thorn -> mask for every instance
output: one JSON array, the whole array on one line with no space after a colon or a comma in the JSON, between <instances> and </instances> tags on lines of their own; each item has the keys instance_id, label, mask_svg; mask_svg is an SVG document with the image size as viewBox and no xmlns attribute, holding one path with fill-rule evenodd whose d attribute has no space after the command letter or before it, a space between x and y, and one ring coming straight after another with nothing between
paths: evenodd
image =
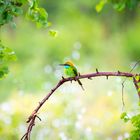
<instances>
[{"instance_id":1,"label":"thorn","mask_svg":"<svg viewBox=\"0 0 140 140\"><path fill-rule=\"evenodd\" d=\"M32 118L27 118L29 119L25 122L28 123L29 123L31 119Z\"/></svg>"},{"instance_id":2,"label":"thorn","mask_svg":"<svg viewBox=\"0 0 140 140\"><path fill-rule=\"evenodd\" d=\"M65 79L62 75L62 79L64 80Z\"/></svg>"},{"instance_id":3,"label":"thorn","mask_svg":"<svg viewBox=\"0 0 140 140\"><path fill-rule=\"evenodd\" d=\"M107 76L106 75L107 81L109 76L108 75Z\"/></svg>"},{"instance_id":4,"label":"thorn","mask_svg":"<svg viewBox=\"0 0 140 140\"><path fill-rule=\"evenodd\" d=\"M54 92L54 89L50 90L53 92Z\"/></svg>"},{"instance_id":5,"label":"thorn","mask_svg":"<svg viewBox=\"0 0 140 140\"><path fill-rule=\"evenodd\" d=\"M92 80L91 76L90 78L89 76L88 79Z\"/></svg>"},{"instance_id":6,"label":"thorn","mask_svg":"<svg viewBox=\"0 0 140 140\"><path fill-rule=\"evenodd\" d=\"M80 72L79 74L78 72L78 76L81 76Z\"/></svg>"},{"instance_id":7,"label":"thorn","mask_svg":"<svg viewBox=\"0 0 140 140\"><path fill-rule=\"evenodd\" d=\"M39 102L39 105L41 105L41 102Z\"/></svg>"},{"instance_id":8,"label":"thorn","mask_svg":"<svg viewBox=\"0 0 140 140\"><path fill-rule=\"evenodd\" d=\"M96 67L96 73L99 73L98 69Z\"/></svg>"},{"instance_id":9,"label":"thorn","mask_svg":"<svg viewBox=\"0 0 140 140\"><path fill-rule=\"evenodd\" d=\"M120 74L121 73L118 69L118 74Z\"/></svg>"}]
</instances>

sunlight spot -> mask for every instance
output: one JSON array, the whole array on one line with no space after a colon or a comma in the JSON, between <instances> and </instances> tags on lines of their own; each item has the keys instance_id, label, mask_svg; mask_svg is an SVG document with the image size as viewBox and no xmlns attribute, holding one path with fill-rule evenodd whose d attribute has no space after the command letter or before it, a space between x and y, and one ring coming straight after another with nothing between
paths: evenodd
<instances>
[{"instance_id":1,"label":"sunlight spot","mask_svg":"<svg viewBox=\"0 0 140 140\"><path fill-rule=\"evenodd\" d=\"M82 114L78 114L77 116L78 120L81 120L82 118Z\"/></svg>"},{"instance_id":2,"label":"sunlight spot","mask_svg":"<svg viewBox=\"0 0 140 140\"><path fill-rule=\"evenodd\" d=\"M12 105L10 103L6 102L4 103L2 103L1 106L1 110L2 110L7 113L9 114L13 114Z\"/></svg>"},{"instance_id":3,"label":"sunlight spot","mask_svg":"<svg viewBox=\"0 0 140 140\"><path fill-rule=\"evenodd\" d=\"M100 125L100 120L96 118L93 118L92 120L93 124L98 125L96 126Z\"/></svg>"},{"instance_id":4,"label":"sunlight spot","mask_svg":"<svg viewBox=\"0 0 140 140\"><path fill-rule=\"evenodd\" d=\"M11 122L12 122L10 117L6 116L8 117L3 118L4 123L7 125L11 124Z\"/></svg>"},{"instance_id":5,"label":"sunlight spot","mask_svg":"<svg viewBox=\"0 0 140 140\"><path fill-rule=\"evenodd\" d=\"M94 139L94 137L91 127L87 127L85 130L85 134L87 138L91 140L92 139Z\"/></svg>"},{"instance_id":6,"label":"sunlight spot","mask_svg":"<svg viewBox=\"0 0 140 140\"><path fill-rule=\"evenodd\" d=\"M69 125L70 123L71 122L66 119L64 119L63 121L62 119L62 124L65 126Z\"/></svg>"},{"instance_id":7,"label":"sunlight spot","mask_svg":"<svg viewBox=\"0 0 140 140\"><path fill-rule=\"evenodd\" d=\"M112 91L108 91L107 96L112 96Z\"/></svg>"},{"instance_id":8,"label":"sunlight spot","mask_svg":"<svg viewBox=\"0 0 140 140\"><path fill-rule=\"evenodd\" d=\"M118 136L117 140L123 140L123 136Z\"/></svg>"},{"instance_id":9,"label":"sunlight spot","mask_svg":"<svg viewBox=\"0 0 140 140\"><path fill-rule=\"evenodd\" d=\"M130 134L126 132L125 134L124 132L124 138L126 139L130 137Z\"/></svg>"},{"instance_id":10,"label":"sunlight spot","mask_svg":"<svg viewBox=\"0 0 140 140\"><path fill-rule=\"evenodd\" d=\"M65 134L64 132L60 132L59 135L61 139L62 140L68 140L68 139Z\"/></svg>"},{"instance_id":11,"label":"sunlight spot","mask_svg":"<svg viewBox=\"0 0 140 140\"><path fill-rule=\"evenodd\" d=\"M47 82L45 82L42 86L44 87L41 87L45 90L51 89L52 88L52 84Z\"/></svg>"},{"instance_id":12,"label":"sunlight spot","mask_svg":"<svg viewBox=\"0 0 140 140\"><path fill-rule=\"evenodd\" d=\"M59 90L61 91L59 92L65 93L67 91L67 87L65 86L61 87Z\"/></svg>"},{"instance_id":13,"label":"sunlight spot","mask_svg":"<svg viewBox=\"0 0 140 140\"><path fill-rule=\"evenodd\" d=\"M62 71L60 70L55 70L55 72L54 73L56 78L60 79L62 75Z\"/></svg>"},{"instance_id":14,"label":"sunlight spot","mask_svg":"<svg viewBox=\"0 0 140 140\"><path fill-rule=\"evenodd\" d=\"M49 130L45 128L46 129L42 129L38 132L37 137L38 140L43 140L45 136L49 133Z\"/></svg>"},{"instance_id":15,"label":"sunlight spot","mask_svg":"<svg viewBox=\"0 0 140 140\"><path fill-rule=\"evenodd\" d=\"M119 77L116 77L116 81L117 83L121 83L122 81L123 80Z\"/></svg>"},{"instance_id":16,"label":"sunlight spot","mask_svg":"<svg viewBox=\"0 0 140 140\"><path fill-rule=\"evenodd\" d=\"M83 115L86 111L86 108L84 106L81 110L81 112Z\"/></svg>"},{"instance_id":17,"label":"sunlight spot","mask_svg":"<svg viewBox=\"0 0 140 140\"><path fill-rule=\"evenodd\" d=\"M47 74L50 74L52 71L52 67L50 65L46 65L44 68L44 72Z\"/></svg>"},{"instance_id":18,"label":"sunlight spot","mask_svg":"<svg viewBox=\"0 0 140 140\"><path fill-rule=\"evenodd\" d=\"M71 58L69 57L65 57L63 61L65 62L71 60Z\"/></svg>"},{"instance_id":19,"label":"sunlight spot","mask_svg":"<svg viewBox=\"0 0 140 140\"><path fill-rule=\"evenodd\" d=\"M74 48L76 49L80 49L82 45L79 41L76 41L74 44Z\"/></svg>"},{"instance_id":20,"label":"sunlight spot","mask_svg":"<svg viewBox=\"0 0 140 140\"><path fill-rule=\"evenodd\" d=\"M18 96L23 96L24 95L24 91L23 90L19 90L18 94L20 95Z\"/></svg>"},{"instance_id":21,"label":"sunlight spot","mask_svg":"<svg viewBox=\"0 0 140 140\"><path fill-rule=\"evenodd\" d=\"M14 55L16 53L13 51L8 53L10 55Z\"/></svg>"},{"instance_id":22,"label":"sunlight spot","mask_svg":"<svg viewBox=\"0 0 140 140\"><path fill-rule=\"evenodd\" d=\"M24 133L26 130L26 125L22 124L20 124L18 128L21 133Z\"/></svg>"},{"instance_id":23,"label":"sunlight spot","mask_svg":"<svg viewBox=\"0 0 140 140\"><path fill-rule=\"evenodd\" d=\"M78 129L81 129L82 127L82 125L80 121L78 121L75 123L75 127Z\"/></svg>"},{"instance_id":24,"label":"sunlight spot","mask_svg":"<svg viewBox=\"0 0 140 140\"><path fill-rule=\"evenodd\" d=\"M55 128L59 128L60 126L60 120L56 119L52 122L52 124Z\"/></svg>"},{"instance_id":25,"label":"sunlight spot","mask_svg":"<svg viewBox=\"0 0 140 140\"><path fill-rule=\"evenodd\" d=\"M76 60L79 60L80 56L80 53L77 51L73 51L72 54L72 58Z\"/></svg>"},{"instance_id":26,"label":"sunlight spot","mask_svg":"<svg viewBox=\"0 0 140 140\"><path fill-rule=\"evenodd\" d=\"M92 131L91 127L87 127L86 130L87 133L91 133Z\"/></svg>"}]
</instances>

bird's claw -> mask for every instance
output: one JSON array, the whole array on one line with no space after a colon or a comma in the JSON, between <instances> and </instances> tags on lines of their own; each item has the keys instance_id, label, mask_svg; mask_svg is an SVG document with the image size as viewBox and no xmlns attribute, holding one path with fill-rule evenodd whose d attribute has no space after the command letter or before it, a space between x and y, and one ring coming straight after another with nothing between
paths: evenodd
<instances>
[{"instance_id":1,"label":"bird's claw","mask_svg":"<svg viewBox=\"0 0 140 140\"><path fill-rule=\"evenodd\" d=\"M76 81L76 77L74 77L74 81Z\"/></svg>"}]
</instances>

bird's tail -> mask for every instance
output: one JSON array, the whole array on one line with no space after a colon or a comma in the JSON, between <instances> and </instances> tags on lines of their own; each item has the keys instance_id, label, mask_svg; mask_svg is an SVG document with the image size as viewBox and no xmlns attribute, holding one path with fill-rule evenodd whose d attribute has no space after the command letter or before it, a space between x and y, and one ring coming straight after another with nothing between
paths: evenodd
<instances>
[{"instance_id":1,"label":"bird's tail","mask_svg":"<svg viewBox=\"0 0 140 140\"><path fill-rule=\"evenodd\" d=\"M77 81L83 90L84 90L83 86L80 80L78 78Z\"/></svg>"}]
</instances>

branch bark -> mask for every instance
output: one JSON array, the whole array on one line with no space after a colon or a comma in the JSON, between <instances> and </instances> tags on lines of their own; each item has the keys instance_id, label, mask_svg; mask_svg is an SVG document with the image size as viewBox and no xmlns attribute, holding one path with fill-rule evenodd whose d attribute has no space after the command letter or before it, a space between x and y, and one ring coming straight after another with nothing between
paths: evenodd
<instances>
[{"instance_id":1,"label":"branch bark","mask_svg":"<svg viewBox=\"0 0 140 140\"><path fill-rule=\"evenodd\" d=\"M76 77L72 77L66 78L62 77L62 78L57 84L48 94L48 95L45 96L39 103L30 116L29 116L27 121L26 122L28 123L28 127L26 132L21 139L22 140L30 140L30 136L32 129L35 124L36 117L37 119L38 117L40 121L41 120L38 116L37 114L40 109L43 105L50 97L58 88L66 82L74 80L87 78L90 79L93 77L105 76L108 80L108 77L113 76L125 77L130 78L128 77L133 78L135 75L134 74L126 72L119 72L121 71L115 72L99 72L97 68L95 73L80 75Z\"/></svg>"}]
</instances>

